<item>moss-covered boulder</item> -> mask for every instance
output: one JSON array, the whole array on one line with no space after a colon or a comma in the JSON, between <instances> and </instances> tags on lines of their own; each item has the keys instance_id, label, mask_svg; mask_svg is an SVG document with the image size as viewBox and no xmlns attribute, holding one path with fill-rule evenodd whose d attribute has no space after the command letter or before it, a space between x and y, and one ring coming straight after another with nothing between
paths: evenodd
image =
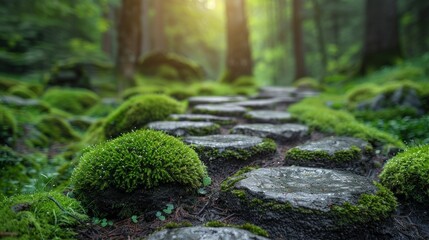
<instances>
[{"instance_id":1,"label":"moss-covered boulder","mask_svg":"<svg viewBox=\"0 0 429 240\"><path fill-rule=\"evenodd\" d=\"M170 114L181 113L183 110L183 105L179 102L167 96L161 95L144 95L134 97L126 101L107 117L104 128L106 138L113 138L119 136L123 133L130 132L130 131L145 127L149 122L160 121L167 119Z\"/></svg>"},{"instance_id":2,"label":"moss-covered boulder","mask_svg":"<svg viewBox=\"0 0 429 240\"><path fill-rule=\"evenodd\" d=\"M156 122L149 123L147 127L154 130L162 131L166 133L177 137L190 136L200 136L216 134L220 133L220 126L214 123L206 122L179 121L160 121Z\"/></svg>"},{"instance_id":3,"label":"moss-covered boulder","mask_svg":"<svg viewBox=\"0 0 429 240\"><path fill-rule=\"evenodd\" d=\"M154 52L146 56L138 63L137 67L137 71L142 74L148 76L153 76L163 78L165 79L178 80L186 82L190 82L196 80L202 80L205 74L202 67L196 63L190 60L175 54L169 53Z\"/></svg>"},{"instance_id":4,"label":"moss-covered boulder","mask_svg":"<svg viewBox=\"0 0 429 240\"><path fill-rule=\"evenodd\" d=\"M360 139L347 137L329 137L315 141L310 141L304 144L295 147L287 151L285 155L285 165L295 165L311 167L334 168L349 170L357 173L364 174L371 169L370 158L373 153L373 147L367 142Z\"/></svg>"},{"instance_id":5,"label":"moss-covered boulder","mask_svg":"<svg viewBox=\"0 0 429 240\"><path fill-rule=\"evenodd\" d=\"M62 118L54 115L44 115L36 125L36 129L40 131L43 135L47 136L51 143L55 141L58 142L67 142L80 139L79 137L68 122Z\"/></svg>"},{"instance_id":6,"label":"moss-covered boulder","mask_svg":"<svg viewBox=\"0 0 429 240\"><path fill-rule=\"evenodd\" d=\"M397 203L393 193L379 184L375 184L365 177L346 172L314 168L292 167L279 167L276 168L244 169L226 180L222 183L220 199L223 204L246 220L267 230L271 237L276 238L299 239L356 239L356 235L360 239L391 239L395 234L392 228L391 214L395 211Z\"/></svg>"},{"instance_id":7,"label":"moss-covered boulder","mask_svg":"<svg viewBox=\"0 0 429 240\"><path fill-rule=\"evenodd\" d=\"M75 114L83 114L90 108L98 103L100 99L95 93L89 90L83 89L59 88L51 88L46 91L42 97L42 100L49 104L51 106L62 110L68 112Z\"/></svg>"},{"instance_id":8,"label":"moss-covered boulder","mask_svg":"<svg viewBox=\"0 0 429 240\"><path fill-rule=\"evenodd\" d=\"M68 197L58 192L45 192L28 195L18 195L0 200L0 230L3 239L70 239L75 238L77 234L72 230L76 225L81 224L88 219L83 208L77 200Z\"/></svg>"},{"instance_id":9,"label":"moss-covered boulder","mask_svg":"<svg viewBox=\"0 0 429 240\"><path fill-rule=\"evenodd\" d=\"M380 180L382 184L393 191L396 195L402 199L409 200L429 205L429 145L423 145L406 149L404 152L400 153L388 161L384 167L382 172L380 175Z\"/></svg>"},{"instance_id":10,"label":"moss-covered boulder","mask_svg":"<svg viewBox=\"0 0 429 240\"><path fill-rule=\"evenodd\" d=\"M17 123L15 118L12 113L9 109L5 107L0 105L0 144L4 145L8 145L10 146L14 144L16 140L17 134Z\"/></svg>"},{"instance_id":11,"label":"moss-covered boulder","mask_svg":"<svg viewBox=\"0 0 429 240\"><path fill-rule=\"evenodd\" d=\"M18 85L17 85L9 89L8 91L11 95L19 97L26 99L32 99L37 98L37 95L28 85L22 84Z\"/></svg>"},{"instance_id":12,"label":"moss-covered boulder","mask_svg":"<svg viewBox=\"0 0 429 240\"><path fill-rule=\"evenodd\" d=\"M86 203L87 207L95 210L102 214L117 214L128 217L134 214L147 214L153 218L155 217L155 211L161 209L172 199L176 199L180 196L187 196L197 192L207 174L204 164L199 160L198 156L194 151L179 140L162 132L150 130L139 130L100 144L85 152L81 158L78 165L72 175L71 181L74 186L77 196Z\"/></svg>"}]
</instances>

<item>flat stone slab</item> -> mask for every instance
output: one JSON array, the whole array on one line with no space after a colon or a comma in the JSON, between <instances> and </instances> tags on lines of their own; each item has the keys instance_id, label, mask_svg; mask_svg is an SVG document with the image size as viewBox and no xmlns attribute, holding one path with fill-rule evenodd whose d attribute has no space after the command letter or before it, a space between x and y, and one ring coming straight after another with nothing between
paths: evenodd
<instances>
[{"instance_id":1,"label":"flat stone slab","mask_svg":"<svg viewBox=\"0 0 429 240\"><path fill-rule=\"evenodd\" d=\"M247 112L246 108L240 106L234 105L229 105L224 104L220 105L199 105L195 106L192 110L193 113L199 113L215 115L220 116L242 116Z\"/></svg>"},{"instance_id":2,"label":"flat stone slab","mask_svg":"<svg viewBox=\"0 0 429 240\"><path fill-rule=\"evenodd\" d=\"M50 110L48 106L44 103L37 99L25 99L15 96L1 96L0 99L0 103L10 107L13 108L33 108L38 110L42 112L49 112Z\"/></svg>"},{"instance_id":3,"label":"flat stone slab","mask_svg":"<svg viewBox=\"0 0 429 240\"><path fill-rule=\"evenodd\" d=\"M245 118L254 123L285 123L293 121L293 119L290 113L282 111L259 110L258 110L256 111L250 111L245 114Z\"/></svg>"},{"instance_id":4,"label":"flat stone slab","mask_svg":"<svg viewBox=\"0 0 429 240\"><path fill-rule=\"evenodd\" d=\"M217 228L211 227L187 227L183 228L166 229L155 233L149 236L146 240L267 240L268 238L263 237L253 234L248 231L240 229L228 227L221 227Z\"/></svg>"},{"instance_id":5,"label":"flat stone slab","mask_svg":"<svg viewBox=\"0 0 429 240\"><path fill-rule=\"evenodd\" d=\"M231 149L245 149L253 147L263 142L263 138L235 134L237 135L213 135L198 137L186 137L184 140L185 143L203 147L222 150Z\"/></svg>"},{"instance_id":6,"label":"flat stone slab","mask_svg":"<svg viewBox=\"0 0 429 240\"><path fill-rule=\"evenodd\" d=\"M251 109L275 109L283 105L284 105L295 102L295 99L290 97L280 97L278 98L260 99L244 101L226 104L229 105L239 106Z\"/></svg>"},{"instance_id":7,"label":"flat stone slab","mask_svg":"<svg viewBox=\"0 0 429 240\"><path fill-rule=\"evenodd\" d=\"M160 121L149 123L147 127L150 129L162 131L168 134L179 137L186 136L199 136L215 134L220 132L220 126L214 123L208 122L181 121Z\"/></svg>"},{"instance_id":8,"label":"flat stone slab","mask_svg":"<svg viewBox=\"0 0 429 240\"><path fill-rule=\"evenodd\" d=\"M376 188L368 178L347 172L334 170L313 168L297 167L280 167L278 168L263 168L257 169L245 174L245 178L239 181L235 185L235 189L244 189L253 195L257 195L263 199L269 199L281 203L287 203L296 208L303 208L327 212L331 211L332 205L342 205L347 202L355 205L362 194L372 194L376 192Z\"/></svg>"},{"instance_id":9,"label":"flat stone slab","mask_svg":"<svg viewBox=\"0 0 429 240\"><path fill-rule=\"evenodd\" d=\"M270 138L276 141L280 142L284 142L301 141L309 136L309 129L307 126L299 124L283 124L279 125L269 124L265 124L244 124L235 126L231 131L231 133L236 134L242 134L251 136L255 136L263 138Z\"/></svg>"},{"instance_id":10,"label":"flat stone slab","mask_svg":"<svg viewBox=\"0 0 429 240\"><path fill-rule=\"evenodd\" d=\"M286 166L290 164L311 167L316 167L337 168L352 171L359 174L365 174L370 168L369 159L367 156L371 155L373 150L371 144L363 140L349 137L330 137L315 141L311 141L293 148L286 152L285 159Z\"/></svg>"},{"instance_id":11,"label":"flat stone slab","mask_svg":"<svg viewBox=\"0 0 429 240\"><path fill-rule=\"evenodd\" d=\"M192 106L198 105L213 104L220 104L233 102L242 101L246 100L246 98L241 96L196 96L188 99L189 105Z\"/></svg>"},{"instance_id":12,"label":"flat stone slab","mask_svg":"<svg viewBox=\"0 0 429 240\"><path fill-rule=\"evenodd\" d=\"M237 121L236 120L235 118L227 117L216 116L207 114L172 114L171 116L170 114L170 119L176 121L188 121L207 122L211 122L216 123L222 125L226 125L233 124Z\"/></svg>"},{"instance_id":13,"label":"flat stone slab","mask_svg":"<svg viewBox=\"0 0 429 240\"><path fill-rule=\"evenodd\" d=\"M268 86L260 88L259 92L260 92L258 97L266 98L267 97L273 97L290 96L294 96L299 90L295 87L285 87L271 86Z\"/></svg>"},{"instance_id":14,"label":"flat stone slab","mask_svg":"<svg viewBox=\"0 0 429 240\"><path fill-rule=\"evenodd\" d=\"M274 239L342 239L392 239L392 227L389 216L394 212L396 204L392 193L383 192L379 194L382 190L366 177L343 171L327 169L300 167L284 167L261 168L235 174L223 182L220 194L221 203L239 215L245 220L264 228ZM382 208L377 207L382 203Z\"/></svg>"}]
</instances>

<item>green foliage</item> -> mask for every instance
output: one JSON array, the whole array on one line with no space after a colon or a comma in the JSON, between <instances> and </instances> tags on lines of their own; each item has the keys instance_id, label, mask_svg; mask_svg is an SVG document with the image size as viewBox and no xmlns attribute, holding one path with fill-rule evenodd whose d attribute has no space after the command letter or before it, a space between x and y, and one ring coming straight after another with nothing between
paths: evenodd
<instances>
[{"instance_id":1,"label":"green foliage","mask_svg":"<svg viewBox=\"0 0 429 240\"><path fill-rule=\"evenodd\" d=\"M155 215L156 215L156 216L159 220L163 221L165 220L167 216L171 214L174 208L174 205L170 203L168 204L166 204L166 208L162 209L162 213L161 211L157 211Z\"/></svg>"},{"instance_id":2,"label":"green foliage","mask_svg":"<svg viewBox=\"0 0 429 240\"><path fill-rule=\"evenodd\" d=\"M92 221L92 223L96 225L100 225L102 227L113 226L113 222L112 220L108 220L105 218L100 219L96 217L94 217Z\"/></svg>"},{"instance_id":3,"label":"green foliage","mask_svg":"<svg viewBox=\"0 0 429 240\"><path fill-rule=\"evenodd\" d=\"M79 202L63 195L57 192L45 192L28 195L18 195L1 200L0 203L0 232L7 232L13 234L9 239L62 239L71 239L76 235L71 228L88 219L82 207Z\"/></svg>"},{"instance_id":4,"label":"green foliage","mask_svg":"<svg viewBox=\"0 0 429 240\"><path fill-rule=\"evenodd\" d=\"M26 99L33 99L37 98L37 94L30 89L28 85L22 84L18 85L17 85L11 88L10 88L8 92L12 95L20 97Z\"/></svg>"},{"instance_id":5,"label":"green foliage","mask_svg":"<svg viewBox=\"0 0 429 240\"><path fill-rule=\"evenodd\" d=\"M318 80L310 77L305 77L300 79L299 79L294 82L294 86L301 89L308 89L319 90L323 90L323 87Z\"/></svg>"},{"instance_id":6,"label":"green foliage","mask_svg":"<svg viewBox=\"0 0 429 240\"><path fill-rule=\"evenodd\" d=\"M123 91L121 95L123 99L127 100L128 99L135 96L139 95L152 94L163 94L166 92L165 91L164 87L155 85L149 85L149 83L141 83L145 85L146 86L141 86L129 88Z\"/></svg>"},{"instance_id":7,"label":"green foliage","mask_svg":"<svg viewBox=\"0 0 429 240\"><path fill-rule=\"evenodd\" d=\"M248 166L241 169L231 176L224 180L221 184L221 191L225 192L231 190L237 182L245 178L244 174L251 171L256 169L257 168L253 167Z\"/></svg>"},{"instance_id":8,"label":"green foliage","mask_svg":"<svg viewBox=\"0 0 429 240\"><path fill-rule=\"evenodd\" d=\"M149 130L140 130L132 133L125 134L115 139L97 145L88 151L84 153L78 165L72 175L71 180L77 192L83 191L90 192L102 191L107 188L115 188L127 192L131 192L138 188L148 189L157 187L162 184L175 183L183 185L190 188L196 189L201 186L201 181L207 174L204 166L198 158L197 154L191 149L178 139L160 132ZM84 196L83 197L90 198L90 196Z\"/></svg>"},{"instance_id":9,"label":"green foliage","mask_svg":"<svg viewBox=\"0 0 429 240\"><path fill-rule=\"evenodd\" d=\"M170 97L161 95L146 95L142 96L136 96L126 101L107 117L104 128L106 138L113 138L119 136L123 133L142 128L147 124L154 121L159 121L167 119L170 114L180 113L183 112L183 105Z\"/></svg>"},{"instance_id":10,"label":"green foliage","mask_svg":"<svg viewBox=\"0 0 429 240\"><path fill-rule=\"evenodd\" d=\"M210 221L203 225L206 227L216 227L214 228L221 227L229 227L241 229L246 230L256 235L257 235L268 238L269 236L268 232L262 228L253 224L249 223L245 223L241 225L229 224L224 223L220 221Z\"/></svg>"},{"instance_id":11,"label":"green foliage","mask_svg":"<svg viewBox=\"0 0 429 240\"><path fill-rule=\"evenodd\" d=\"M15 117L13 116L11 111L7 108L0 105L0 144L12 145L14 144L16 140L17 128L17 123Z\"/></svg>"},{"instance_id":12,"label":"green foliage","mask_svg":"<svg viewBox=\"0 0 429 240\"><path fill-rule=\"evenodd\" d=\"M323 132L332 133L339 135L349 136L363 139L373 143L379 142L385 144L392 144L400 148L404 147L404 144L394 136L374 128L367 126L356 120L354 116L342 110L335 110L327 107L324 103L323 98L310 98L293 105L289 108L289 112L297 119L303 122L309 126Z\"/></svg>"},{"instance_id":13,"label":"green foliage","mask_svg":"<svg viewBox=\"0 0 429 240\"><path fill-rule=\"evenodd\" d=\"M408 200L412 200L423 203L428 203L429 199L429 145L423 145L421 146L407 148L404 152L400 153L391 159L386 163L382 172L380 175L380 180L382 184L394 192L399 197L403 197Z\"/></svg>"},{"instance_id":14,"label":"green foliage","mask_svg":"<svg viewBox=\"0 0 429 240\"><path fill-rule=\"evenodd\" d=\"M99 98L94 92L84 89L78 89L56 88L51 88L44 93L43 97L42 95L42 100L46 102L51 106L74 114L82 114L90 108L95 105L99 102Z\"/></svg>"},{"instance_id":15,"label":"green foliage","mask_svg":"<svg viewBox=\"0 0 429 240\"><path fill-rule=\"evenodd\" d=\"M42 117L38 123L36 124L36 128L43 134L48 137L50 141L66 142L68 141L75 140L79 139L79 137L71 127L69 123L63 119L59 117L52 115L47 115Z\"/></svg>"},{"instance_id":16,"label":"green foliage","mask_svg":"<svg viewBox=\"0 0 429 240\"><path fill-rule=\"evenodd\" d=\"M387 218L395 211L397 206L397 202L395 197L391 191L378 183L374 182L377 188L377 192L374 194L362 194L356 204L345 203L340 206L333 206L332 209L335 214L339 215L342 224L357 223L364 223L374 221L379 221Z\"/></svg>"}]
</instances>

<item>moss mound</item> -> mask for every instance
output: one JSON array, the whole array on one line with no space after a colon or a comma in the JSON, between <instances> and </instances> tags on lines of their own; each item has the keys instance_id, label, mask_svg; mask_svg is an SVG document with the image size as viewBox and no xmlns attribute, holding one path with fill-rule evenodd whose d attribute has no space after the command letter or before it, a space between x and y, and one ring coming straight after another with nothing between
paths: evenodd
<instances>
[{"instance_id":1,"label":"moss mound","mask_svg":"<svg viewBox=\"0 0 429 240\"><path fill-rule=\"evenodd\" d=\"M84 89L78 89L56 88L51 88L42 96L42 100L46 102L51 106L74 114L83 114L87 110L99 102L99 98L94 92Z\"/></svg>"},{"instance_id":2,"label":"moss mound","mask_svg":"<svg viewBox=\"0 0 429 240\"><path fill-rule=\"evenodd\" d=\"M373 143L391 144L398 147L403 148L404 144L394 136L387 133L365 125L356 120L354 116L345 111L332 109L326 106L321 98L309 98L291 106L288 110L292 115L295 118L309 126L323 132L332 133L344 136L349 136L363 139Z\"/></svg>"},{"instance_id":3,"label":"moss mound","mask_svg":"<svg viewBox=\"0 0 429 240\"><path fill-rule=\"evenodd\" d=\"M0 105L0 144L5 145L12 145L15 143L17 131L17 124L16 120L9 109Z\"/></svg>"},{"instance_id":4,"label":"moss mound","mask_svg":"<svg viewBox=\"0 0 429 240\"><path fill-rule=\"evenodd\" d=\"M429 203L429 145L423 145L417 147L409 148L394 157L387 162L380 176L380 180L383 185L392 190L397 196L402 197L408 200L413 200L422 203Z\"/></svg>"},{"instance_id":5,"label":"moss mound","mask_svg":"<svg viewBox=\"0 0 429 240\"><path fill-rule=\"evenodd\" d=\"M323 87L318 80L310 77L299 78L295 83L294 81L294 86L300 89L320 90L323 90Z\"/></svg>"},{"instance_id":6,"label":"moss mound","mask_svg":"<svg viewBox=\"0 0 429 240\"><path fill-rule=\"evenodd\" d=\"M0 232L9 234L3 239L71 239L76 235L70 227L76 226L80 221L88 220L81 205L75 200L56 192L47 192L45 193L38 193L30 195L19 195L9 198L2 199L0 202Z\"/></svg>"},{"instance_id":7,"label":"moss mound","mask_svg":"<svg viewBox=\"0 0 429 240\"><path fill-rule=\"evenodd\" d=\"M144 127L147 124L154 121L159 121L167 119L170 114L180 113L184 110L182 104L175 100L167 96L159 95L146 95L142 96L136 96L126 101L107 117L104 128L106 138L113 138L130 131Z\"/></svg>"},{"instance_id":8,"label":"moss mound","mask_svg":"<svg viewBox=\"0 0 429 240\"><path fill-rule=\"evenodd\" d=\"M204 78L204 71L202 67L196 63L190 60L175 54L169 53L164 53L156 52L146 56L145 58L140 61L137 67L138 71L144 75L149 76L154 76L166 79L177 80L188 82L195 80L200 80Z\"/></svg>"},{"instance_id":9,"label":"moss mound","mask_svg":"<svg viewBox=\"0 0 429 240\"><path fill-rule=\"evenodd\" d=\"M8 92L12 95L26 99L32 99L37 98L37 94L33 91L31 90L29 86L22 84L18 85L17 85L9 89Z\"/></svg>"},{"instance_id":10,"label":"moss mound","mask_svg":"<svg viewBox=\"0 0 429 240\"><path fill-rule=\"evenodd\" d=\"M72 140L77 140L80 138L79 137L72 128L68 122L61 118L57 116L53 115L47 115L40 119L40 121L36 124L36 128L44 135L48 137L51 141L66 142Z\"/></svg>"}]
</instances>

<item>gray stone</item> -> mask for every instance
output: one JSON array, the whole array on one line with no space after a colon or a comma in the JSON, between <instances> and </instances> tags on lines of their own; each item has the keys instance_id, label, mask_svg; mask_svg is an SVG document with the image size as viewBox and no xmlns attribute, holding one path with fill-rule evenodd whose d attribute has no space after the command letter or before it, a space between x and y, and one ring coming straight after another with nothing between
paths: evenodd
<instances>
[{"instance_id":1,"label":"gray stone","mask_svg":"<svg viewBox=\"0 0 429 240\"><path fill-rule=\"evenodd\" d=\"M97 121L97 118L90 117L86 116L75 116L75 117L68 119L68 121L70 124L72 126L79 129L80 130L86 130L93 124Z\"/></svg>"},{"instance_id":2,"label":"gray stone","mask_svg":"<svg viewBox=\"0 0 429 240\"><path fill-rule=\"evenodd\" d=\"M298 99L302 99L310 97L315 97L321 94L320 93L319 91L309 90L303 90L305 91L301 91L297 92L296 96Z\"/></svg>"},{"instance_id":3,"label":"gray stone","mask_svg":"<svg viewBox=\"0 0 429 240\"><path fill-rule=\"evenodd\" d=\"M19 97L13 96L4 96L0 97L0 103L10 107L12 108L16 108L20 109L25 108L29 108L36 109L42 112L49 112L50 110L49 106L48 106L44 103L36 99L24 99Z\"/></svg>"},{"instance_id":4,"label":"gray stone","mask_svg":"<svg viewBox=\"0 0 429 240\"><path fill-rule=\"evenodd\" d=\"M328 153L329 155L333 155L340 151L350 151L353 146L357 147L361 149L361 151L365 151L367 147L370 147L369 143L363 140L355 138L347 137L329 137L316 141L308 142L295 148L304 151L312 152L321 151Z\"/></svg>"},{"instance_id":5,"label":"gray stone","mask_svg":"<svg viewBox=\"0 0 429 240\"><path fill-rule=\"evenodd\" d=\"M150 129L162 131L168 134L175 136L200 136L214 134L219 133L220 129L219 125L213 123L207 122L180 121L160 121L149 123L147 127Z\"/></svg>"},{"instance_id":6,"label":"gray stone","mask_svg":"<svg viewBox=\"0 0 429 240\"><path fill-rule=\"evenodd\" d=\"M202 113L215 115L220 116L242 116L247 112L246 108L239 106L222 104L224 105L198 105L193 108L192 112L195 113Z\"/></svg>"},{"instance_id":7,"label":"gray stone","mask_svg":"<svg viewBox=\"0 0 429 240\"><path fill-rule=\"evenodd\" d=\"M260 98L282 97L285 96L293 96L297 93L298 89L295 87L285 87L269 86L265 86L267 87L262 87L258 96Z\"/></svg>"},{"instance_id":8,"label":"gray stone","mask_svg":"<svg viewBox=\"0 0 429 240\"><path fill-rule=\"evenodd\" d=\"M185 143L208 148L217 149L222 151L228 149L245 149L253 147L263 142L262 138L242 135L209 135L211 136L191 137L186 137L184 140Z\"/></svg>"},{"instance_id":9,"label":"gray stone","mask_svg":"<svg viewBox=\"0 0 429 240\"><path fill-rule=\"evenodd\" d=\"M239 181L235 185L235 189L244 189L252 195L257 195L260 199L271 200L280 203L287 203L296 208L303 208L327 212L331 211L332 205L342 205L347 202L355 205L362 194L371 194L376 192L376 188L368 178L350 173L341 171L325 169L298 167L280 167L278 168L263 168L257 169L245 174L245 178Z\"/></svg>"},{"instance_id":10,"label":"gray stone","mask_svg":"<svg viewBox=\"0 0 429 240\"><path fill-rule=\"evenodd\" d=\"M291 122L293 119L290 113L282 111L257 110L259 111L251 111L246 113L245 118L254 123L284 123Z\"/></svg>"},{"instance_id":11,"label":"gray stone","mask_svg":"<svg viewBox=\"0 0 429 240\"><path fill-rule=\"evenodd\" d=\"M246 98L241 96L195 96L197 97L192 97L188 99L189 105L191 106L209 104L220 104L246 100Z\"/></svg>"},{"instance_id":12,"label":"gray stone","mask_svg":"<svg viewBox=\"0 0 429 240\"><path fill-rule=\"evenodd\" d=\"M275 109L282 106L295 102L295 98L287 97L277 97L279 98L261 99L244 101L231 103L226 105L230 105L239 106L251 109Z\"/></svg>"},{"instance_id":13,"label":"gray stone","mask_svg":"<svg viewBox=\"0 0 429 240\"><path fill-rule=\"evenodd\" d=\"M190 121L207 122L211 122L216 123L222 125L226 125L233 124L237 121L236 120L235 118L216 116L207 114L172 114L171 116L170 114L170 119L176 121Z\"/></svg>"},{"instance_id":14,"label":"gray stone","mask_svg":"<svg viewBox=\"0 0 429 240\"><path fill-rule=\"evenodd\" d=\"M231 130L231 133L236 134L241 134L260 137L263 138L270 138L276 141L281 142L301 141L302 140L309 136L309 129L307 126L299 124L283 124L279 125L267 124L241 124L243 125L238 125Z\"/></svg>"},{"instance_id":15,"label":"gray stone","mask_svg":"<svg viewBox=\"0 0 429 240\"><path fill-rule=\"evenodd\" d=\"M146 240L210 240L265 240L269 238L267 238L255 235L245 230L228 227L221 227L217 228L211 227L185 227L187 228L182 228L166 229L155 233L149 236Z\"/></svg>"}]
</instances>

